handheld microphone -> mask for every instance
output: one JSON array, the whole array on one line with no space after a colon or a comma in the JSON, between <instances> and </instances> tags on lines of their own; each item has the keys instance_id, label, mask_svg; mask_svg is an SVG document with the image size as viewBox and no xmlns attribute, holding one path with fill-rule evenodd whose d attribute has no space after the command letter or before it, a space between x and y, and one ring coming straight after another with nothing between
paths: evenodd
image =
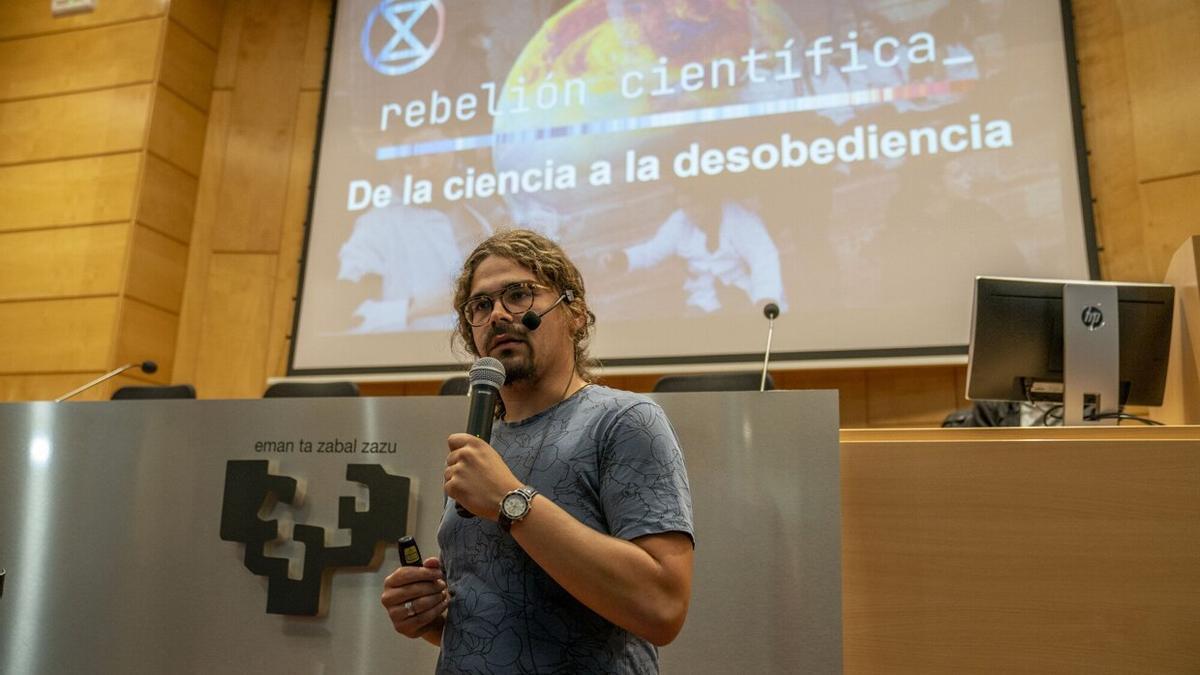
<instances>
[{"instance_id":1,"label":"handheld microphone","mask_svg":"<svg viewBox=\"0 0 1200 675\"><path fill-rule=\"evenodd\" d=\"M766 347L764 357L764 362L760 384L760 392L765 391L766 380L773 333L773 324L775 319L779 316L780 312L779 306L774 303L768 303L763 310L764 316L769 320L769 327Z\"/></svg>"},{"instance_id":2,"label":"handheld microphone","mask_svg":"<svg viewBox=\"0 0 1200 675\"><path fill-rule=\"evenodd\" d=\"M155 361L148 360L140 363L132 363L126 364L105 374L55 399L54 402L61 402L71 398L97 385L130 369L137 367L147 374L154 374L157 370L157 365Z\"/></svg>"},{"instance_id":3,"label":"handheld microphone","mask_svg":"<svg viewBox=\"0 0 1200 675\"><path fill-rule=\"evenodd\" d=\"M469 380L468 417L466 432L490 443L496 400L499 395L499 391L506 378L505 368L499 360L491 357L483 357L475 361L468 373ZM474 514L456 502L456 510L460 517L473 518Z\"/></svg>"},{"instance_id":4,"label":"handheld microphone","mask_svg":"<svg viewBox=\"0 0 1200 675\"><path fill-rule=\"evenodd\" d=\"M530 309L521 318L521 322L527 330L534 331L541 325L543 317L564 301L569 304L575 299L574 291L566 290L560 296L549 308L540 313Z\"/></svg>"}]
</instances>

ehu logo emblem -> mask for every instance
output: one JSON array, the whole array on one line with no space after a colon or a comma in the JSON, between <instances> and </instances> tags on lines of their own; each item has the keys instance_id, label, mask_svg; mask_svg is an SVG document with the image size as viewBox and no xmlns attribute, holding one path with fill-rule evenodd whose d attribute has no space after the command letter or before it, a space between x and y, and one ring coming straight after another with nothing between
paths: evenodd
<instances>
[{"instance_id":1,"label":"ehu logo emblem","mask_svg":"<svg viewBox=\"0 0 1200 675\"><path fill-rule=\"evenodd\" d=\"M1104 326L1104 317L1102 312L1097 306L1086 306L1081 313L1081 320L1084 326L1090 331L1095 331Z\"/></svg>"},{"instance_id":2,"label":"ehu logo emblem","mask_svg":"<svg viewBox=\"0 0 1200 675\"><path fill-rule=\"evenodd\" d=\"M326 597L332 572L338 568L377 567L382 558L382 547L406 534L411 481L408 477L392 475L376 464L348 464L345 479L366 485L369 490L370 507L364 512L355 511L355 497L341 496L338 501L338 528L351 530L351 542L348 546L326 547L324 528L300 523L293 525L292 538L305 546L303 577L297 580L288 578L288 559L264 555L266 545L280 537L278 520L264 520L258 515L266 504L277 501L296 506L297 480L289 476L270 474L268 462L263 460L229 460L227 464L220 528L220 539L244 544L244 565L252 574L268 577L266 613L315 616L321 613L322 599Z\"/></svg>"},{"instance_id":3,"label":"ehu logo emblem","mask_svg":"<svg viewBox=\"0 0 1200 675\"><path fill-rule=\"evenodd\" d=\"M395 76L414 71L426 63L436 52L443 38L445 22L445 11L441 0L383 0L369 15L361 36L361 44L364 58L371 67L382 74Z\"/></svg>"}]
</instances>

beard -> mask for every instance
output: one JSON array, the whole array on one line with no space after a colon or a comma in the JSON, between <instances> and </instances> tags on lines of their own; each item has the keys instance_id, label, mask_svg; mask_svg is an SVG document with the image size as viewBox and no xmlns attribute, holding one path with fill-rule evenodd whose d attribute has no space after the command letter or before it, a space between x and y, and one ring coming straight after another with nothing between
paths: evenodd
<instances>
[{"instance_id":1,"label":"beard","mask_svg":"<svg viewBox=\"0 0 1200 675\"><path fill-rule=\"evenodd\" d=\"M493 355L505 366L505 386L534 380L537 374L534 349L528 338L528 331L511 324L503 324L493 328L489 333L486 344L490 344L495 338L501 335L507 335L520 341L508 344ZM525 352L520 351L523 344Z\"/></svg>"},{"instance_id":2,"label":"beard","mask_svg":"<svg viewBox=\"0 0 1200 675\"><path fill-rule=\"evenodd\" d=\"M501 362L505 364L505 385L510 385L521 382L532 381L536 374L533 362L532 355L528 356L513 354L507 360L501 356Z\"/></svg>"}]
</instances>

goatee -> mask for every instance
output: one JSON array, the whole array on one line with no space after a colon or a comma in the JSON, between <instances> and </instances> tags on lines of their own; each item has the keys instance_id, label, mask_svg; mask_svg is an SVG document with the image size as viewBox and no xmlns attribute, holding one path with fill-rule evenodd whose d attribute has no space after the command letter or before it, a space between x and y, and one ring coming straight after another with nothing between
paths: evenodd
<instances>
[{"instance_id":1,"label":"goatee","mask_svg":"<svg viewBox=\"0 0 1200 675\"><path fill-rule=\"evenodd\" d=\"M489 344L501 335L518 340L527 347L528 354L519 354L516 349L503 349L497 356L505 366L505 385L531 380L535 378L534 355L533 348L528 339L528 332L512 324L501 324L494 327L490 332L488 338ZM507 355L500 355L507 351Z\"/></svg>"},{"instance_id":2,"label":"goatee","mask_svg":"<svg viewBox=\"0 0 1200 675\"><path fill-rule=\"evenodd\" d=\"M505 385L511 385L518 382L533 380L535 374L535 370L532 363L532 358L518 358L515 362L505 363Z\"/></svg>"}]
</instances>

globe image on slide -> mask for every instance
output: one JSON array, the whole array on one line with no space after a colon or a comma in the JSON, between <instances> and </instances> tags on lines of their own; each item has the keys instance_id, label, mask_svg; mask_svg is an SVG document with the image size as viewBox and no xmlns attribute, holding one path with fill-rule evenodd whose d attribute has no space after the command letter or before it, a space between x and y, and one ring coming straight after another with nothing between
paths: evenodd
<instances>
[{"instance_id":1,"label":"globe image on slide","mask_svg":"<svg viewBox=\"0 0 1200 675\"><path fill-rule=\"evenodd\" d=\"M790 16L773 0L658 0L654 2L624 2L620 0L576 0L545 22L516 59L504 83L493 131L498 135L541 130L541 138L497 143L493 158L497 172L572 163L579 172L579 185L586 185L588 165L597 160L608 160L619 173L627 150L650 154L668 146L682 128L692 137L704 134L698 127L682 125L629 131L629 123L646 124L644 116L795 96L794 81L749 82L742 58L751 47L763 53L780 50L796 33ZM567 190L509 195L510 203L518 213L522 206L562 213L599 206L588 203L589 196L603 201L602 191L586 190L574 192ZM719 59L732 62L736 80L731 87L728 81L729 64L715 77L712 64ZM681 68L690 65L692 92L680 87Z\"/></svg>"}]
</instances>

